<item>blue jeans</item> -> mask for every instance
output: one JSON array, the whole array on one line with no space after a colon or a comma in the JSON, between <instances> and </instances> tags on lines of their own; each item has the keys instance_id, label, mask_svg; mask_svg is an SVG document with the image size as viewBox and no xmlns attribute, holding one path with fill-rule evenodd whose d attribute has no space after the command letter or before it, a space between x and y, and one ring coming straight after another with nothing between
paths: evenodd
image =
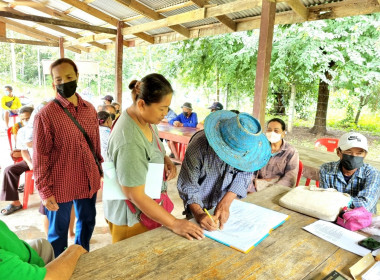
<instances>
[{"instance_id":1,"label":"blue jeans","mask_svg":"<svg viewBox=\"0 0 380 280\"><path fill-rule=\"evenodd\" d=\"M50 211L45 208L45 212L49 221L48 240L53 246L55 257L57 257L68 247L68 232L72 205L74 202L74 207L77 220L75 231L75 244L79 244L84 248L89 251L89 244L95 225L96 210L95 206L97 194L95 194L91 199L80 199L64 203L58 203L59 207L59 211Z\"/></svg>"}]
</instances>

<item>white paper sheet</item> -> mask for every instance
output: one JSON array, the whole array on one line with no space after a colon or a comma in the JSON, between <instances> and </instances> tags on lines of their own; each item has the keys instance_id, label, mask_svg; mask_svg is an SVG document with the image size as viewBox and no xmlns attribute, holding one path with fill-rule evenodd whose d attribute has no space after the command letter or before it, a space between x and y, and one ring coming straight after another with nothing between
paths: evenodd
<instances>
[{"instance_id":1,"label":"white paper sheet","mask_svg":"<svg viewBox=\"0 0 380 280\"><path fill-rule=\"evenodd\" d=\"M340 226L333 223L319 220L309 225L304 227L305 230L339 247L358 255L363 256L371 252L370 250L358 245L358 242L366 238L366 236L360 234L346 229ZM380 249L372 252L373 255L375 256Z\"/></svg>"},{"instance_id":2,"label":"white paper sheet","mask_svg":"<svg viewBox=\"0 0 380 280\"><path fill-rule=\"evenodd\" d=\"M224 226L223 230L210 232L205 230L204 235L223 244L237 249L246 253L253 247L257 246L261 241L267 237L272 230L282 224L288 217L287 215L282 213L258 206L254 204L234 199L230 207L230 215L228 221ZM213 213L213 209L209 212Z\"/></svg>"},{"instance_id":3,"label":"white paper sheet","mask_svg":"<svg viewBox=\"0 0 380 280\"><path fill-rule=\"evenodd\" d=\"M376 262L362 277L362 280L376 280L380 279L380 262Z\"/></svg>"},{"instance_id":4,"label":"white paper sheet","mask_svg":"<svg viewBox=\"0 0 380 280\"><path fill-rule=\"evenodd\" d=\"M123 192L119 183L118 182L116 171L113 162L103 162L102 165L104 174L103 191L103 200L125 200L127 199ZM160 198L163 176L164 168L164 164L149 163L148 168L148 172L146 177L145 192L148 196L154 199Z\"/></svg>"},{"instance_id":5,"label":"white paper sheet","mask_svg":"<svg viewBox=\"0 0 380 280\"><path fill-rule=\"evenodd\" d=\"M153 163L149 163L148 167L148 171L146 179L145 189L145 193L150 197L153 199L159 199L161 194L161 189L162 185L164 168L164 164Z\"/></svg>"},{"instance_id":6,"label":"white paper sheet","mask_svg":"<svg viewBox=\"0 0 380 280\"><path fill-rule=\"evenodd\" d=\"M115 168L113 162L103 162L102 165L103 170L104 174L103 179L103 200L126 200L126 196L124 194L121 189L121 187L118 181Z\"/></svg>"}]
</instances>

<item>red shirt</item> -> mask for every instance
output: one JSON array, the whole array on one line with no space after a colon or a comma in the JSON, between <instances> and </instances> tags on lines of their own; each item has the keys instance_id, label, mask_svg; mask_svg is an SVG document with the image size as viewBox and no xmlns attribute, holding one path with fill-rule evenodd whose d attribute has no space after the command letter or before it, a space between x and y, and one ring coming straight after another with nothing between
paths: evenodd
<instances>
[{"instance_id":1,"label":"red shirt","mask_svg":"<svg viewBox=\"0 0 380 280\"><path fill-rule=\"evenodd\" d=\"M100 176L97 165L85 138L82 133L59 105L53 102L49 102L36 116L34 122L33 149L33 161L35 184L42 199L45 199L53 195L58 203L68 202L76 199L91 198L100 188ZM63 107L67 108L74 117L85 130L89 136L93 144L97 156L102 161L100 145L100 139L98 125L97 114L93 106L76 94L78 98L78 105L77 107L58 94L57 98Z\"/></svg>"}]
</instances>

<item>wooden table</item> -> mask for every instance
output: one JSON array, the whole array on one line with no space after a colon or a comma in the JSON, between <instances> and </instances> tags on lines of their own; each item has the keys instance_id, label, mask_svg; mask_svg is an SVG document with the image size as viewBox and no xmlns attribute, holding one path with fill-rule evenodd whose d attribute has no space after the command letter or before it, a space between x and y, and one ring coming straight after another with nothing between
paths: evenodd
<instances>
[{"instance_id":1,"label":"wooden table","mask_svg":"<svg viewBox=\"0 0 380 280\"><path fill-rule=\"evenodd\" d=\"M307 148L300 146L293 146L298 150L300 159L304 165L304 169L303 176L309 178L313 180L319 180L319 170L321 165L328 162L334 162L339 160L339 158L335 152L334 153L316 149ZM380 162L372 161L364 159L364 162L369 164L379 170L380 170Z\"/></svg>"},{"instance_id":2,"label":"wooden table","mask_svg":"<svg viewBox=\"0 0 380 280\"><path fill-rule=\"evenodd\" d=\"M185 154L186 149L189 142L191 138L199 129L190 127L177 127L173 126L168 123L161 123L157 125L157 127L159 132L159 136L160 138L175 142L175 146L180 157L179 163L183 161Z\"/></svg>"},{"instance_id":3,"label":"wooden table","mask_svg":"<svg viewBox=\"0 0 380 280\"><path fill-rule=\"evenodd\" d=\"M246 254L240 252L207 238L201 241L189 241L171 232L165 228L160 228L102 248L84 255L80 259L72 277L73 280L84 279L181 279L261 279L265 280L284 279L321 279L335 269L349 276L349 268L361 258L313 235L301 228L317 220L278 206L278 199L287 191L286 187L274 186L257 193L251 194L244 200L290 215L290 219L274 231L255 248Z\"/></svg>"}]
</instances>

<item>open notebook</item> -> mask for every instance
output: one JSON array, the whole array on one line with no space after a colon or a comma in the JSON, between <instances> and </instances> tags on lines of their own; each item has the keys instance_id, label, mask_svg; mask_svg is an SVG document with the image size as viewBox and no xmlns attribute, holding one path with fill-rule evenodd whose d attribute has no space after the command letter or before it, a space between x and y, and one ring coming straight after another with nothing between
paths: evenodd
<instances>
[{"instance_id":1,"label":"open notebook","mask_svg":"<svg viewBox=\"0 0 380 280\"><path fill-rule=\"evenodd\" d=\"M251 249L255 247L270 234L271 231L285 222L289 217L288 215L271 210L251 203L241 201L235 199L230 206L230 215L228 221L224 226L223 230L210 232L205 230L204 235L225 245L245 253L248 253ZM209 212L213 214L213 210Z\"/></svg>"}]
</instances>

